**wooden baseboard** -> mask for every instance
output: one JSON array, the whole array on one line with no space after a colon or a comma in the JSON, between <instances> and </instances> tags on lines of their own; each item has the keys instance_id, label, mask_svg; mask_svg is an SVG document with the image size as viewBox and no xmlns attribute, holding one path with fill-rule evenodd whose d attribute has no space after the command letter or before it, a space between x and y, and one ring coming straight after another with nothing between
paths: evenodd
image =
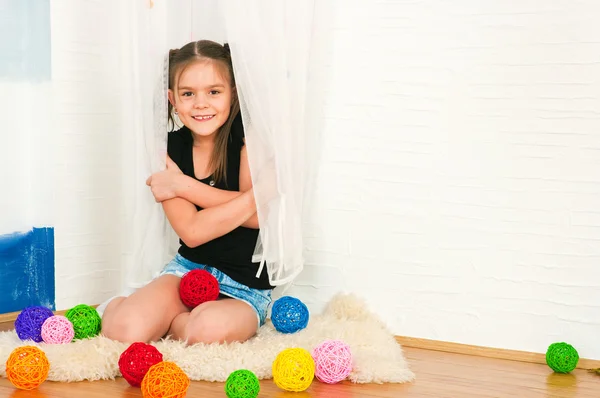
<instances>
[{"instance_id":1,"label":"wooden baseboard","mask_svg":"<svg viewBox=\"0 0 600 398\"><path fill-rule=\"evenodd\" d=\"M13 313L8 313L0 314L0 324L4 324L13 322L17 319L16 318L19 313L17 312L11 312Z\"/></svg>"},{"instance_id":2,"label":"wooden baseboard","mask_svg":"<svg viewBox=\"0 0 600 398\"><path fill-rule=\"evenodd\" d=\"M402 346L423 349L433 351L437 351L499 359L540 364L546 364L545 358L545 354L505 349L477 346L450 342L438 341L412 337L396 336L396 339ZM577 369L591 369L600 368L600 360L595 360L580 358Z\"/></svg>"}]
</instances>

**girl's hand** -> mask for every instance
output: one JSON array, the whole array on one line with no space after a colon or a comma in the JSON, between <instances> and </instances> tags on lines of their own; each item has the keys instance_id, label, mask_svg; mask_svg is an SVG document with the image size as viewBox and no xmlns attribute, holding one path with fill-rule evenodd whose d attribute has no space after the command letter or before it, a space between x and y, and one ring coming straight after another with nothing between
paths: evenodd
<instances>
[{"instance_id":1,"label":"girl's hand","mask_svg":"<svg viewBox=\"0 0 600 398\"><path fill-rule=\"evenodd\" d=\"M151 191L157 203L177 197L177 188L180 180L184 175L175 162L173 162L167 155L166 164L166 170L152 174L146 181L146 185L151 186Z\"/></svg>"}]
</instances>

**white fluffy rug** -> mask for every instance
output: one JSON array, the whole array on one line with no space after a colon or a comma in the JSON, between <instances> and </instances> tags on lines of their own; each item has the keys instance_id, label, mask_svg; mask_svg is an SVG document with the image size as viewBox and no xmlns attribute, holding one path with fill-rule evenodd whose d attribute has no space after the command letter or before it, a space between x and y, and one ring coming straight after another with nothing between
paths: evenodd
<instances>
[{"instance_id":1,"label":"white fluffy rug","mask_svg":"<svg viewBox=\"0 0 600 398\"><path fill-rule=\"evenodd\" d=\"M341 339L349 345L353 354L354 368L348 379L357 383L401 383L414 380L414 375L408 366L400 346L378 317L368 310L364 302L353 295L339 294L330 301L321 315L311 315L307 328L294 334L283 334L276 331L270 322L261 327L257 335L245 343L219 344L186 346L178 341L164 340L154 344L163 355L165 361L175 361L192 380L225 381L231 372L242 368L252 370L260 380L272 378L271 366L278 353L286 348L301 347L310 351L325 339ZM6 376L5 362L14 348L24 345L36 345L46 353L50 362L49 380L67 382L87 380L113 379L120 376L118 365L119 356L129 346L100 336L63 345L51 345L20 341L14 331L0 333L0 376Z\"/></svg>"}]
</instances>

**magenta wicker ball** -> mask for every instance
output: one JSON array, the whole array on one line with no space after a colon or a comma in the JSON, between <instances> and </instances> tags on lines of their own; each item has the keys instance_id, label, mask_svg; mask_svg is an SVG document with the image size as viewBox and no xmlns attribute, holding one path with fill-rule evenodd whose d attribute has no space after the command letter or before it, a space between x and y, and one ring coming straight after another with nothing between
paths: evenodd
<instances>
[{"instance_id":1,"label":"magenta wicker ball","mask_svg":"<svg viewBox=\"0 0 600 398\"><path fill-rule=\"evenodd\" d=\"M201 304L208 301L212 301L217 299L219 295L220 287L216 278L208 271L201 269L193 269L182 276L180 283L180 297L183 303L188 307L192 309Z\"/></svg>"},{"instance_id":2,"label":"magenta wicker ball","mask_svg":"<svg viewBox=\"0 0 600 398\"><path fill-rule=\"evenodd\" d=\"M66 317L59 315L55 315L46 319L42 325L41 334L43 341L48 344L68 344L74 339L74 329L73 325Z\"/></svg>"},{"instance_id":3,"label":"magenta wicker ball","mask_svg":"<svg viewBox=\"0 0 600 398\"><path fill-rule=\"evenodd\" d=\"M140 342L135 342L130 345L120 356L118 363L119 369L123 377L131 386L140 387L145 376L152 366L163 361L163 356L156 347L146 343Z\"/></svg>"},{"instance_id":4,"label":"magenta wicker ball","mask_svg":"<svg viewBox=\"0 0 600 398\"><path fill-rule=\"evenodd\" d=\"M322 382L330 384L335 384L345 379L350 373L352 369L352 354L348 345L341 341L337 340L327 340L314 348L312 354L315 364L315 376Z\"/></svg>"}]
</instances>

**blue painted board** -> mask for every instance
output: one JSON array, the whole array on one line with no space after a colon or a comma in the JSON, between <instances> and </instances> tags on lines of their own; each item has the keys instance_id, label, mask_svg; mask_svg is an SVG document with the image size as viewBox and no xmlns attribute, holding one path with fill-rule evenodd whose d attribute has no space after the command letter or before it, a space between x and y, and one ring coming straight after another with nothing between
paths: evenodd
<instances>
[{"instance_id":1,"label":"blue painted board","mask_svg":"<svg viewBox=\"0 0 600 398\"><path fill-rule=\"evenodd\" d=\"M39 305L55 310L55 272L54 229L50 227L34 228L29 231L10 234L0 236L0 313L17 312L28 306Z\"/></svg>"}]
</instances>

